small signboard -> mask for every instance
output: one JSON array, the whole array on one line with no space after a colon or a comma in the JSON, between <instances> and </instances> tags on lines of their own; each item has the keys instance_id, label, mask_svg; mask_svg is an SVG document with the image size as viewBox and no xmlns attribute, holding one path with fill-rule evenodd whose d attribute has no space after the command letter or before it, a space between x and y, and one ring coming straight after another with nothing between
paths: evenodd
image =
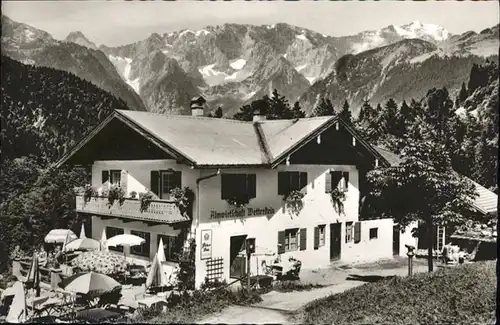
<instances>
[{"instance_id":1,"label":"small signboard","mask_svg":"<svg viewBox=\"0 0 500 325\"><path fill-rule=\"evenodd\" d=\"M211 229L207 229L205 230L201 230L201 260L210 259L212 256L212 231Z\"/></svg>"}]
</instances>

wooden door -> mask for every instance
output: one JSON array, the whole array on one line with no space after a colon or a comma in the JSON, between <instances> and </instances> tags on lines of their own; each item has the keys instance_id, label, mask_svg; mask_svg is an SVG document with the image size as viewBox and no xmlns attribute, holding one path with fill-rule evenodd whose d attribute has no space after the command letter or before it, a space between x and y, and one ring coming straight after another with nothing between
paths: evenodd
<instances>
[{"instance_id":1,"label":"wooden door","mask_svg":"<svg viewBox=\"0 0 500 325\"><path fill-rule=\"evenodd\" d=\"M341 223L333 223L335 224L330 224L330 260L336 260L340 259L341 253Z\"/></svg>"},{"instance_id":2,"label":"wooden door","mask_svg":"<svg viewBox=\"0 0 500 325\"><path fill-rule=\"evenodd\" d=\"M243 277L246 273L246 259L245 252L246 254L245 245L247 235L241 235L239 236L234 236L230 237L230 278L239 278Z\"/></svg>"},{"instance_id":3,"label":"wooden door","mask_svg":"<svg viewBox=\"0 0 500 325\"><path fill-rule=\"evenodd\" d=\"M400 234L399 227L395 225L393 227L393 256L396 256L400 254Z\"/></svg>"}]
</instances>

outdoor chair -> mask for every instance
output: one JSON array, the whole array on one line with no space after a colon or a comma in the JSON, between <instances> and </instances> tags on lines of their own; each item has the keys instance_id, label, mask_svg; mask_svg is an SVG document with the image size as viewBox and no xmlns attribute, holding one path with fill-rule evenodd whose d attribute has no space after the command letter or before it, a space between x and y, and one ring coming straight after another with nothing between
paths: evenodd
<instances>
[{"instance_id":1,"label":"outdoor chair","mask_svg":"<svg viewBox=\"0 0 500 325\"><path fill-rule=\"evenodd\" d=\"M121 288L119 288L115 290L105 294L101 295L97 304L97 307L104 307L112 304L117 305L120 300L122 296L121 292Z\"/></svg>"}]
</instances>

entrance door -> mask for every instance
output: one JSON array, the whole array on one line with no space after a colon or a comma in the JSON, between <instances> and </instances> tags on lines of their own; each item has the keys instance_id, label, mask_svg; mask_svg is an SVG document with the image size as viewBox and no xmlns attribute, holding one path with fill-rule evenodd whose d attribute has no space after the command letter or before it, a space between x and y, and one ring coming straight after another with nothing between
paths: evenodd
<instances>
[{"instance_id":1,"label":"entrance door","mask_svg":"<svg viewBox=\"0 0 500 325\"><path fill-rule=\"evenodd\" d=\"M393 255L395 256L400 254L400 234L399 227L395 225L393 227Z\"/></svg>"},{"instance_id":2,"label":"entrance door","mask_svg":"<svg viewBox=\"0 0 500 325\"><path fill-rule=\"evenodd\" d=\"M245 244L247 235L241 235L239 236L234 236L230 237L230 278L240 278L246 275L246 258L245 254L246 254Z\"/></svg>"},{"instance_id":3,"label":"entrance door","mask_svg":"<svg viewBox=\"0 0 500 325\"><path fill-rule=\"evenodd\" d=\"M336 260L340 259L341 253L341 223L333 223L335 224L330 224L330 260Z\"/></svg>"}]
</instances>

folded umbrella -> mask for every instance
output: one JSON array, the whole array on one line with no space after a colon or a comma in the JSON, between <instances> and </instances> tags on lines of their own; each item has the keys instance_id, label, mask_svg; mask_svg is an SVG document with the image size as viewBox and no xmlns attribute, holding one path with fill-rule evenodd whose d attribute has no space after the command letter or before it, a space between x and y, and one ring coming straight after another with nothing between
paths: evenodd
<instances>
[{"instance_id":1,"label":"folded umbrella","mask_svg":"<svg viewBox=\"0 0 500 325\"><path fill-rule=\"evenodd\" d=\"M86 238L84 224L82 224L81 227L80 235L79 237L80 239L85 238Z\"/></svg>"},{"instance_id":2,"label":"folded umbrella","mask_svg":"<svg viewBox=\"0 0 500 325\"><path fill-rule=\"evenodd\" d=\"M14 297L7 316L5 320L9 323L21 323L27 320L27 313L26 298L23 283L19 281L13 285L13 291L15 292Z\"/></svg>"},{"instance_id":3,"label":"folded umbrella","mask_svg":"<svg viewBox=\"0 0 500 325\"><path fill-rule=\"evenodd\" d=\"M101 248L100 249L105 252L109 250L108 249L106 245L107 240L106 233L105 229L103 229L100 242L101 246Z\"/></svg>"},{"instance_id":4,"label":"folded umbrella","mask_svg":"<svg viewBox=\"0 0 500 325\"><path fill-rule=\"evenodd\" d=\"M36 254L34 254L33 257L27 277L25 283L27 288L30 289L35 289L38 297L40 293L40 275L39 262L38 258Z\"/></svg>"},{"instance_id":5,"label":"folded umbrella","mask_svg":"<svg viewBox=\"0 0 500 325\"><path fill-rule=\"evenodd\" d=\"M146 284L146 288L157 287L161 287L166 285L167 283L167 279L166 275L163 271L162 266L158 258L158 254L155 254L155 256L147 277Z\"/></svg>"}]
</instances>

